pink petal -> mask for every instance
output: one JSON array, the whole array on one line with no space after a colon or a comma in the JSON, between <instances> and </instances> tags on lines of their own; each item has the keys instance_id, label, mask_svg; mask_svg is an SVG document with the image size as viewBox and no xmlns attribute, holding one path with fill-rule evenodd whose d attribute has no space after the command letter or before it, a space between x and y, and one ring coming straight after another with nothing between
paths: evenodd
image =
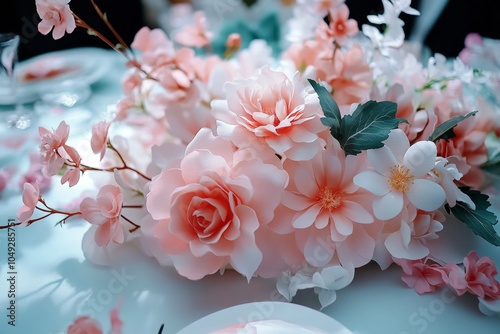
<instances>
[{"instance_id":1,"label":"pink petal","mask_svg":"<svg viewBox=\"0 0 500 334\"><path fill-rule=\"evenodd\" d=\"M306 228L312 225L315 221L318 215L321 210L321 206L318 204L314 204L305 211L302 212L297 214L292 224L295 228Z\"/></svg>"}]
</instances>

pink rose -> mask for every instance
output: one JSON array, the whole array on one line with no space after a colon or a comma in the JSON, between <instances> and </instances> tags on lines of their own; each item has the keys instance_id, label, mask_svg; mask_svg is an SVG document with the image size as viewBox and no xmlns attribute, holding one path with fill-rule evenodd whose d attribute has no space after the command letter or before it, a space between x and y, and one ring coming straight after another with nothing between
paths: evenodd
<instances>
[{"instance_id":1,"label":"pink rose","mask_svg":"<svg viewBox=\"0 0 500 334\"><path fill-rule=\"evenodd\" d=\"M214 137L209 129L202 129L188 146L178 168L166 169L151 182L146 204L148 210L157 223L154 232L164 250L172 256L173 264L180 274L190 279L200 279L206 275L212 274L229 265L249 279L253 276L262 260L262 253L256 245L255 234L259 227L273 219L275 210L280 201L287 178L286 173L272 165L263 163L260 159L250 157L237 150L228 140L218 137Z\"/></svg>"},{"instance_id":2,"label":"pink rose","mask_svg":"<svg viewBox=\"0 0 500 334\"><path fill-rule=\"evenodd\" d=\"M27 223L33 214L37 204L40 196L38 186L35 184L25 183L23 192L22 196L22 200L24 205L20 207L17 213L17 219L22 223Z\"/></svg>"},{"instance_id":3,"label":"pink rose","mask_svg":"<svg viewBox=\"0 0 500 334\"><path fill-rule=\"evenodd\" d=\"M106 245L111 241L118 243L123 243L125 238L124 229L120 221L121 213L123 202L123 196L119 188L114 185L105 185L100 189L96 198L95 199L89 198L83 199L80 205L80 210L83 218L92 224L98 225L95 235L95 241L98 246L102 247Z\"/></svg>"},{"instance_id":4,"label":"pink rose","mask_svg":"<svg viewBox=\"0 0 500 334\"><path fill-rule=\"evenodd\" d=\"M212 102L212 111L217 121L217 133L221 136L228 138L238 147L244 147L250 145L263 148L270 147L275 153L293 160L309 160L326 145L319 135L327 129L320 121L321 111L317 94L309 94L300 80L300 75L298 71L291 81L284 73L273 71L268 68L264 68L257 78L226 83L225 88L228 100L216 100Z\"/></svg>"},{"instance_id":5,"label":"pink rose","mask_svg":"<svg viewBox=\"0 0 500 334\"><path fill-rule=\"evenodd\" d=\"M111 123L105 121L101 121L93 126L92 129L91 146L92 150L95 154L100 153L100 160L102 160L106 151L107 146L108 130Z\"/></svg>"},{"instance_id":6,"label":"pink rose","mask_svg":"<svg viewBox=\"0 0 500 334\"><path fill-rule=\"evenodd\" d=\"M99 325L91 318L84 316L85 317L80 317L76 319L72 325L68 328L67 333L68 334L102 334L102 332Z\"/></svg>"},{"instance_id":7,"label":"pink rose","mask_svg":"<svg viewBox=\"0 0 500 334\"><path fill-rule=\"evenodd\" d=\"M57 40L64 36L65 32L72 33L76 26L75 19L69 7L70 0L36 0L36 8L39 15L42 20L39 24L38 27L39 32L46 35L54 28L52 34L53 38Z\"/></svg>"}]
</instances>

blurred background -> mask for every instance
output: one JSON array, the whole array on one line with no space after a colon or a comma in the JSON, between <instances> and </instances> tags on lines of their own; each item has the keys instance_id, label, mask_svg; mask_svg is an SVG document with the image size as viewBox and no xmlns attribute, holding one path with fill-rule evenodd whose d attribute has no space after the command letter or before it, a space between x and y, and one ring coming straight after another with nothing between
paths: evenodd
<instances>
[{"instance_id":1,"label":"blurred background","mask_svg":"<svg viewBox=\"0 0 500 334\"><path fill-rule=\"evenodd\" d=\"M160 27L167 31L187 22L192 10L201 9L220 15L211 19L212 28L220 28L228 21L241 16L258 20L264 15L266 10L278 12L280 22L291 15L290 6L295 0L121 0L95 0L101 9L108 14L108 19L127 42L132 42L135 33L143 26ZM465 36L469 33L474 32L489 38L500 39L500 26L499 22L500 2L489 0L412 0L412 6L425 14L420 17L414 17L403 14L402 18L405 22L405 31L407 39L424 43L432 53L437 52L449 57L455 57L463 49ZM82 28L77 28L70 38L65 37L55 42L50 35L46 36L39 34L36 27L40 19L36 13L35 0L2 0L2 8L0 14L0 32L15 32L21 36L19 55L21 60L46 52L81 46L107 47L98 38L88 35ZM366 15L371 14L380 14L383 10L382 0L345 0L351 12L351 17L358 21L360 27L367 22ZM92 26L103 32L108 32L94 11L89 0L72 0L70 4L73 11ZM312 4L316 0L310 0Z\"/></svg>"}]
</instances>

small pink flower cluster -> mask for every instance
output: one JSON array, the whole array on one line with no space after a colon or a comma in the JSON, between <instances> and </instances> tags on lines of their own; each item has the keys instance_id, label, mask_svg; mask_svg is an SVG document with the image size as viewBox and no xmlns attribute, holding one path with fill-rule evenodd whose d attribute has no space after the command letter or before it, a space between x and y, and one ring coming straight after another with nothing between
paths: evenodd
<instances>
[{"instance_id":1,"label":"small pink flower cluster","mask_svg":"<svg viewBox=\"0 0 500 334\"><path fill-rule=\"evenodd\" d=\"M444 267L434 263L428 264L423 260L409 260L395 259L396 263L401 266L404 272L402 279L408 286L413 288L420 294L431 292L448 284L454 290L457 295L463 295L466 291L485 300L498 300L500 297L500 283L495 279L498 272L491 258L487 257L479 258L476 252L472 250L464 259L463 263L464 269L453 263L448 263Z\"/></svg>"}]
</instances>

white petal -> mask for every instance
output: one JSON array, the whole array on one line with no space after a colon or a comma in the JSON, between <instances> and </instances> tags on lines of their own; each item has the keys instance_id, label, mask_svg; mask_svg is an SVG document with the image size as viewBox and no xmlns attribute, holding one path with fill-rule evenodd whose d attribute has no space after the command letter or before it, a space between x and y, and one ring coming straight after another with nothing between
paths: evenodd
<instances>
[{"instance_id":1,"label":"white petal","mask_svg":"<svg viewBox=\"0 0 500 334\"><path fill-rule=\"evenodd\" d=\"M407 196L411 203L417 208L426 211L432 211L436 210L442 206L445 200L445 193L442 187L438 184L432 181L427 180L423 179L416 179L414 183L406 193Z\"/></svg>"},{"instance_id":2,"label":"white petal","mask_svg":"<svg viewBox=\"0 0 500 334\"><path fill-rule=\"evenodd\" d=\"M399 164L395 157L392 151L386 146L378 149L369 150L367 151L368 157L369 162L375 169L378 173L387 176L389 173L392 166Z\"/></svg>"},{"instance_id":3,"label":"white petal","mask_svg":"<svg viewBox=\"0 0 500 334\"><path fill-rule=\"evenodd\" d=\"M392 219L400 213L403 207L403 197L400 193L392 191L382 197L378 199L373 202L373 208L375 216L379 219L384 220Z\"/></svg>"},{"instance_id":4,"label":"white petal","mask_svg":"<svg viewBox=\"0 0 500 334\"><path fill-rule=\"evenodd\" d=\"M399 129L391 130L389 137L384 142L385 146L386 146L390 149L397 161L402 161L403 157L405 153L410 147L409 141L406 135L403 131Z\"/></svg>"},{"instance_id":5,"label":"white petal","mask_svg":"<svg viewBox=\"0 0 500 334\"><path fill-rule=\"evenodd\" d=\"M380 196L387 194L390 190L389 186L385 177L375 172L371 171L366 171L358 174L354 177L353 182L358 186L365 189L374 194Z\"/></svg>"},{"instance_id":6,"label":"white petal","mask_svg":"<svg viewBox=\"0 0 500 334\"><path fill-rule=\"evenodd\" d=\"M435 166L435 162L437 153L436 145L432 142L428 141L420 141L411 146L408 150L404 156L404 165L409 168L412 173L415 177L419 177L426 174Z\"/></svg>"}]
</instances>

